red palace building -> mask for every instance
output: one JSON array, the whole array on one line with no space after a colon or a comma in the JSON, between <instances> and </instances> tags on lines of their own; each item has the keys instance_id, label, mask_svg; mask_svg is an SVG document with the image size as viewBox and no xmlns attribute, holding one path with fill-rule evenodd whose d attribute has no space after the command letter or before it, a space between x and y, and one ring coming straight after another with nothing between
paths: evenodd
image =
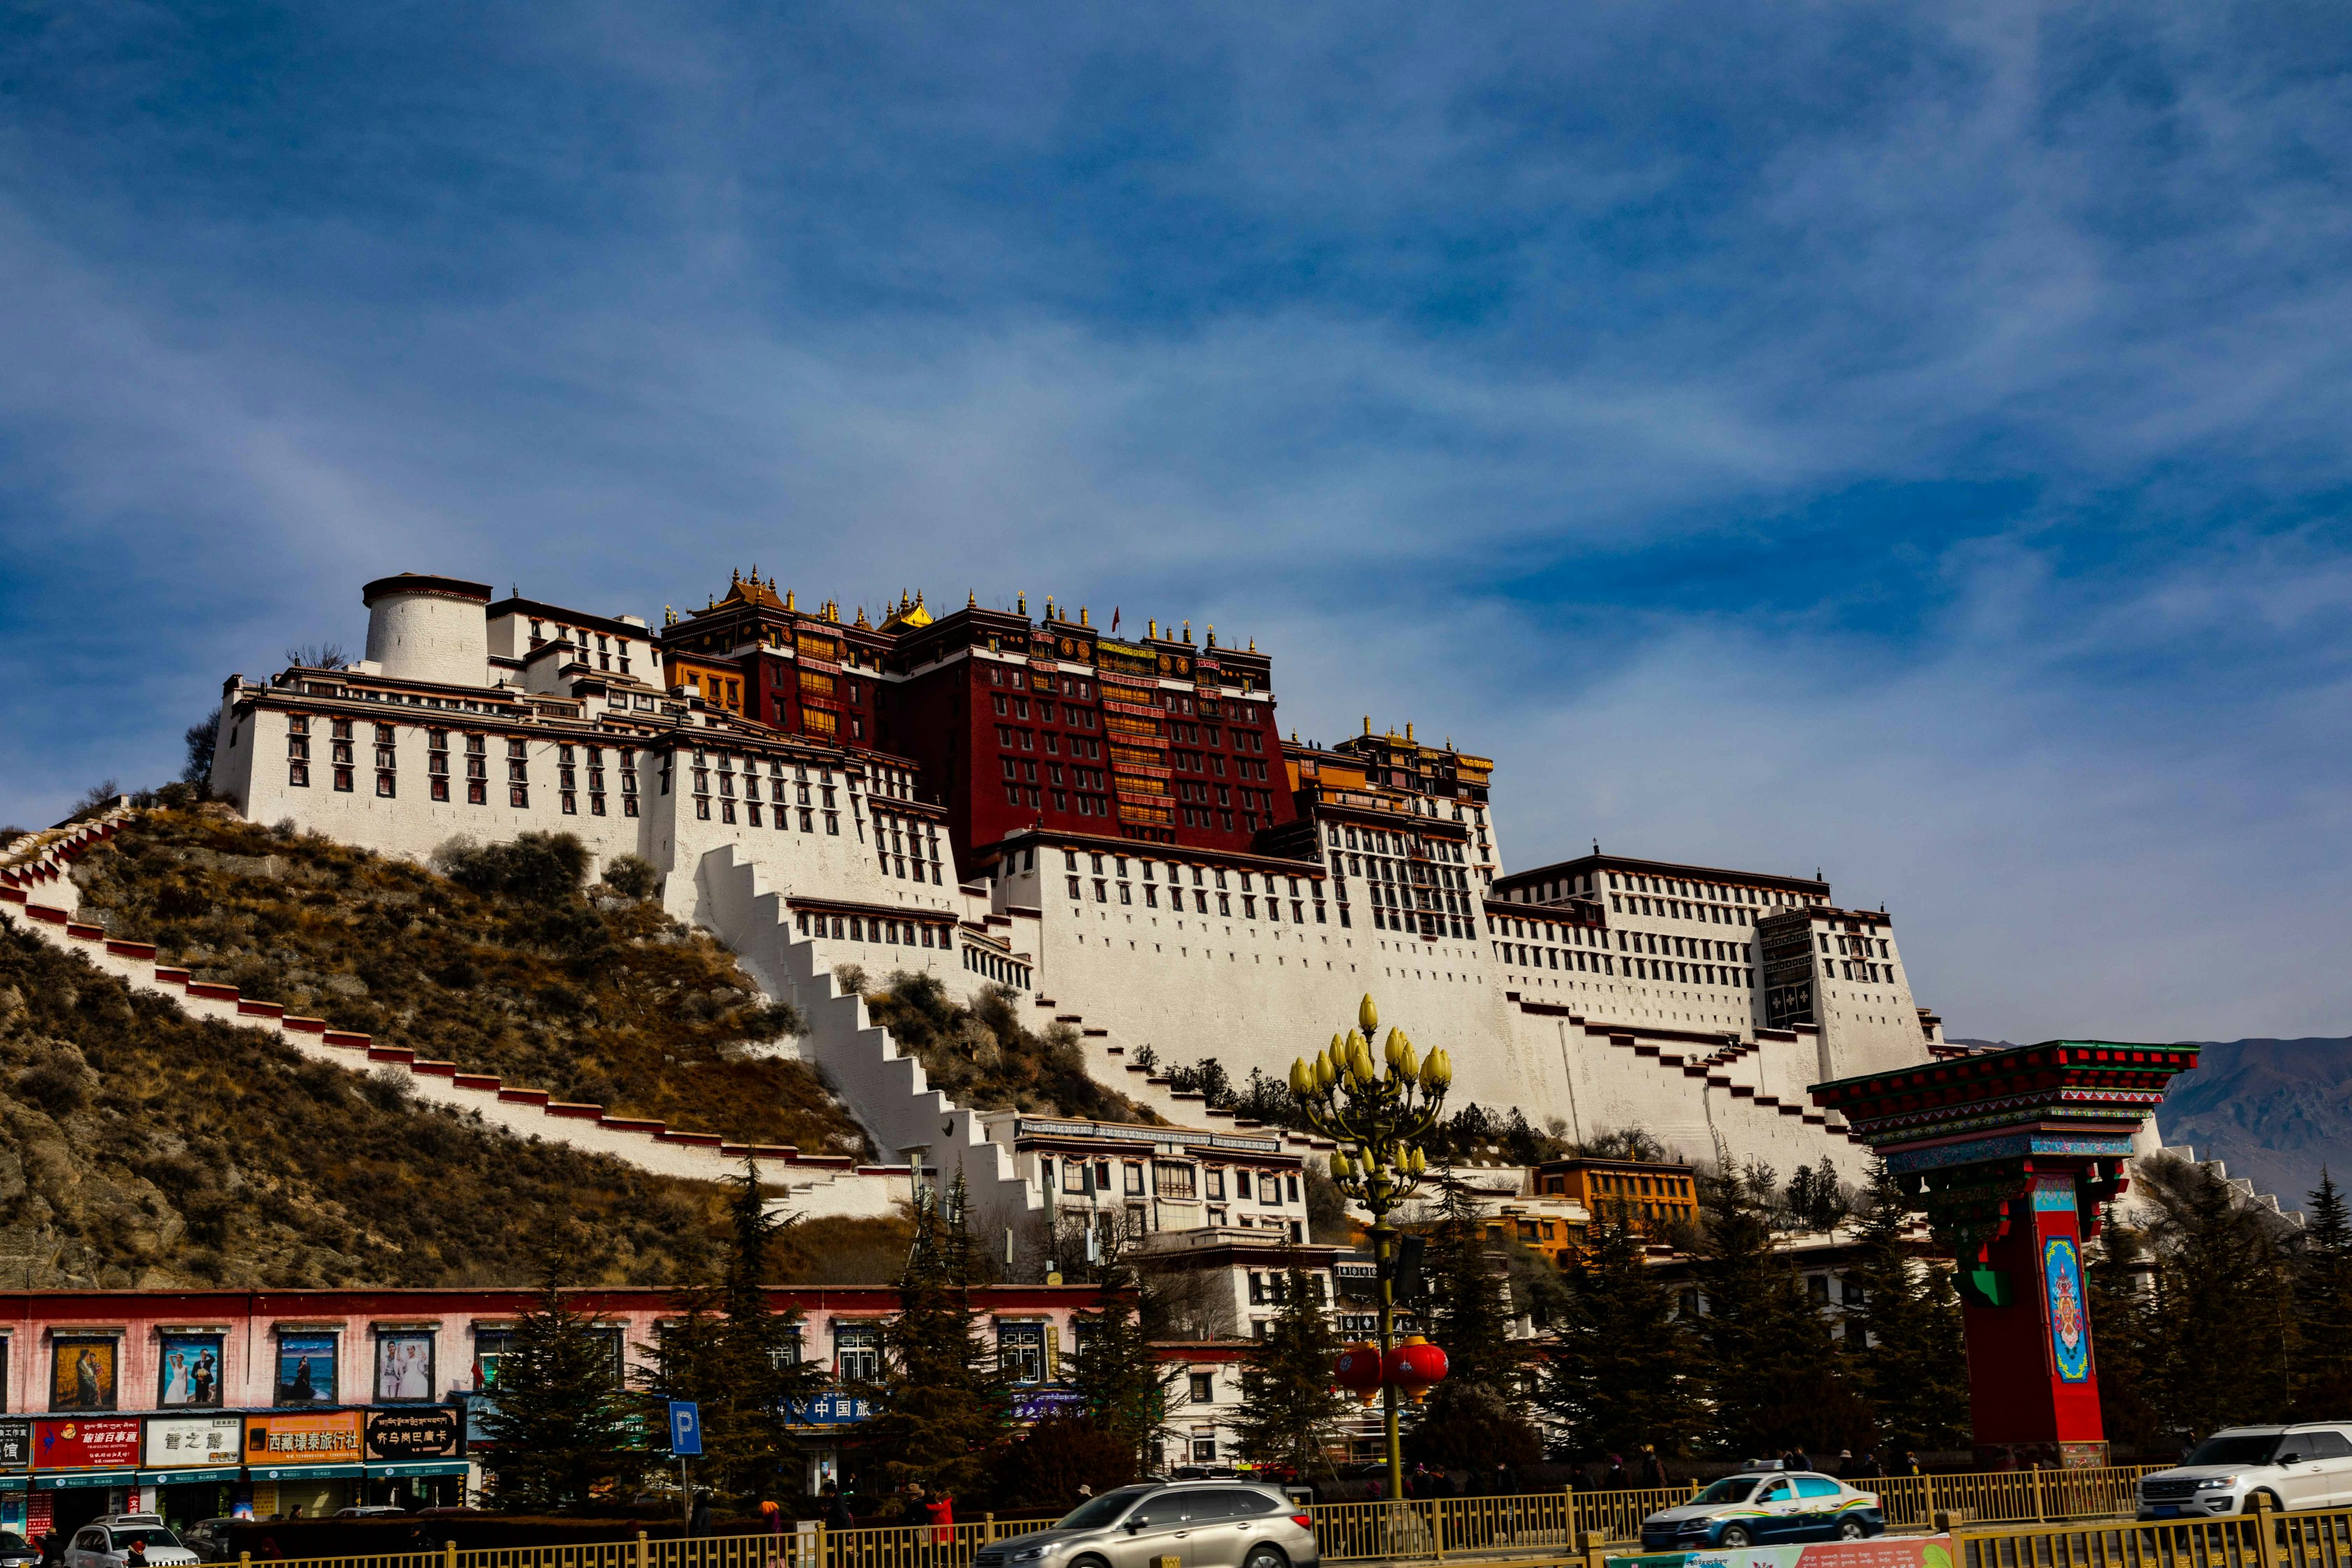
<instances>
[{"instance_id":1,"label":"red palace building","mask_svg":"<svg viewBox=\"0 0 2352 1568\"><path fill-rule=\"evenodd\" d=\"M762 727L903 758L945 809L958 861L1023 829L1239 854L1307 854L1278 729L1268 655L1219 645L1213 627L1197 642L1188 623L1173 636L1149 621L1143 637L1122 638L1047 602L1042 620L975 604L935 619L919 596L903 597L877 626L861 610L845 625L835 602L805 610L755 573L703 608L670 617L656 637L667 683Z\"/></svg>"}]
</instances>

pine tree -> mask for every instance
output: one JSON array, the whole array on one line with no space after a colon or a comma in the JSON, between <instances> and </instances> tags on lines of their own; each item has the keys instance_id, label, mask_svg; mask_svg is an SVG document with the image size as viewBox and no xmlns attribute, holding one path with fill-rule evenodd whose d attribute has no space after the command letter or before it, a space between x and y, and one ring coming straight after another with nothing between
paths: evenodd
<instances>
[{"instance_id":1,"label":"pine tree","mask_svg":"<svg viewBox=\"0 0 2352 1568\"><path fill-rule=\"evenodd\" d=\"M2157 1264L2153 1310L2156 1358L2148 1394L2167 1428L2203 1434L2226 1426L2282 1420L2292 1402L2289 1323L2294 1306L2273 1217L2240 1202L2226 1182L2207 1166L2158 1157L2139 1163L2140 1186L2156 1211L2147 1228ZM2225 1344L2231 1353L2217 1356L2213 1347Z\"/></svg>"},{"instance_id":2,"label":"pine tree","mask_svg":"<svg viewBox=\"0 0 2352 1568\"><path fill-rule=\"evenodd\" d=\"M899 1312L883 1331L884 1362L880 1382L869 1391L875 1414L859 1433L859 1447L877 1458L895 1487L916 1480L930 1489L976 1496L1013 1426L1009 1388L993 1354L982 1342L971 1297L979 1261L967 1222L964 1183L960 1173L950 1194L927 1195L917 1202L913 1242L898 1284Z\"/></svg>"},{"instance_id":3,"label":"pine tree","mask_svg":"<svg viewBox=\"0 0 2352 1568\"><path fill-rule=\"evenodd\" d=\"M506 1511L547 1512L585 1506L595 1491L624 1488L643 1471L645 1460L630 1427L628 1405L617 1377L614 1334L601 1321L574 1311L563 1298L564 1258L552 1251L543 1259L538 1300L518 1320L499 1367L495 1405L482 1418L494 1447L489 1463L496 1505Z\"/></svg>"},{"instance_id":4,"label":"pine tree","mask_svg":"<svg viewBox=\"0 0 2352 1568\"><path fill-rule=\"evenodd\" d=\"M1645 1244L1622 1202L1611 1202L1593 1214L1580 1248L1570 1252L1564 1275L1569 1299L1539 1386L1538 1404L1562 1433L1561 1448L1569 1458L1633 1452L1643 1444L1654 1444L1662 1456L1684 1453L1699 1432L1689 1328L1676 1318L1669 1293L1657 1283L1645 1258Z\"/></svg>"},{"instance_id":5,"label":"pine tree","mask_svg":"<svg viewBox=\"0 0 2352 1568\"><path fill-rule=\"evenodd\" d=\"M778 1236L791 1221L770 1213L754 1161L749 1161L730 1205L730 1249L720 1283L680 1291L672 1300L676 1320L667 1326L640 1380L646 1395L641 1414L651 1430L660 1430L663 1413L653 1405L670 1399L693 1401L698 1407L704 1445L700 1481L723 1499L746 1500L772 1496L791 1483L786 1471L798 1463L792 1430L792 1405L819 1393L824 1379L821 1365L799 1360L798 1311L773 1311L765 1289Z\"/></svg>"},{"instance_id":6,"label":"pine tree","mask_svg":"<svg viewBox=\"0 0 2352 1568\"><path fill-rule=\"evenodd\" d=\"M1507 1340L1509 1309L1504 1279L1490 1265L1484 1209L1449 1173L1440 1204L1438 1224L1429 1237L1427 1273L1429 1335L1448 1355L1448 1375L1428 1394L1412 1424L1408 1447L1418 1462L1490 1472L1499 1465L1524 1466L1540 1457L1540 1438L1517 1409L1524 1404L1523 1363Z\"/></svg>"},{"instance_id":7,"label":"pine tree","mask_svg":"<svg viewBox=\"0 0 2352 1568\"><path fill-rule=\"evenodd\" d=\"M1133 1465L1126 1475L1108 1479L1108 1485L1123 1484L1139 1472L1165 1422L1171 1375L1163 1372L1148 1342L1135 1302L1137 1285L1133 1270L1122 1256L1108 1253L1100 1271L1102 1293L1097 1308L1073 1317L1075 1352L1070 1381L1087 1421L1097 1430L1116 1439ZM1105 1481L1094 1480L1095 1490L1104 1489Z\"/></svg>"},{"instance_id":8,"label":"pine tree","mask_svg":"<svg viewBox=\"0 0 2352 1568\"><path fill-rule=\"evenodd\" d=\"M2295 1287L2297 1335L2295 1406L2300 1419L2324 1419L2352 1407L2352 1217L2343 1194L2324 1165L2320 1185L2310 1194Z\"/></svg>"},{"instance_id":9,"label":"pine tree","mask_svg":"<svg viewBox=\"0 0 2352 1568\"><path fill-rule=\"evenodd\" d=\"M1452 1179L1449 1172L1439 1206L1439 1222L1429 1234L1426 1257L1428 1335L1445 1350L1449 1361L1448 1384L1507 1387L1520 1365L1507 1339L1509 1315L1503 1278L1490 1267L1484 1210L1464 1184Z\"/></svg>"},{"instance_id":10,"label":"pine tree","mask_svg":"<svg viewBox=\"0 0 2352 1568\"><path fill-rule=\"evenodd\" d=\"M1914 1261L1905 1236L1913 1217L1909 1199L1883 1163L1877 1164L1863 1199L1855 1258L1845 1277L1847 1345L1862 1392L1873 1406L1881 1449L1948 1448L1967 1445L1969 1384L1958 1300L1947 1271Z\"/></svg>"},{"instance_id":11,"label":"pine tree","mask_svg":"<svg viewBox=\"0 0 2352 1568\"><path fill-rule=\"evenodd\" d=\"M2085 1257L2085 1289L2104 1424L2109 1441L2144 1448L2153 1446L2163 1434L2149 1396L2155 1358L2152 1303L2145 1240L2140 1233L2111 1215Z\"/></svg>"},{"instance_id":12,"label":"pine tree","mask_svg":"<svg viewBox=\"0 0 2352 1568\"><path fill-rule=\"evenodd\" d=\"M1774 1197L1772 1173L1760 1165L1739 1166L1719 1149L1717 1169L1697 1178L1704 1225L1693 1271L1704 1301L1696 1331L1712 1444L1721 1452L1742 1456L1777 1452L1793 1446L1832 1450L1869 1440L1869 1410L1844 1380L1822 1316L1795 1270L1772 1250L1769 1218Z\"/></svg>"},{"instance_id":13,"label":"pine tree","mask_svg":"<svg viewBox=\"0 0 2352 1568\"><path fill-rule=\"evenodd\" d=\"M1308 1276L1295 1265L1286 1269L1279 1312L1268 1325L1265 1337L1254 1342L1240 1373L1241 1408L1231 1420L1242 1458L1260 1463L1290 1467L1300 1478L1328 1468L1325 1447L1336 1439L1353 1402L1334 1387L1335 1363L1341 1348L1320 1302L1311 1298Z\"/></svg>"}]
</instances>

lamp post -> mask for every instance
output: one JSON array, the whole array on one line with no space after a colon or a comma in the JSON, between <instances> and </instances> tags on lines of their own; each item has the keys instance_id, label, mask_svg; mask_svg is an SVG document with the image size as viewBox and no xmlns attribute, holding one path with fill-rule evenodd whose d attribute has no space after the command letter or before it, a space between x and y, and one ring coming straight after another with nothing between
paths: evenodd
<instances>
[{"instance_id":1,"label":"lamp post","mask_svg":"<svg viewBox=\"0 0 2352 1568\"><path fill-rule=\"evenodd\" d=\"M1441 1047L1421 1059L1402 1029L1391 1028L1378 1064L1368 1041L1378 1028L1378 1010L1368 994L1360 1005L1358 1028L1333 1037L1330 1046L1313 1058L1294 1061L1289 1085L1311 1129L1340 1144L1331 1156L1331 1175L1343 1194L1370 1213L1380 1300L1379 1349L1383 1367L1390 1365L1394 1334L1396 1235L1388 1215L1418 1190L1426 1162L1417 1142L1436 1122L1452 1075L1450 1058ZM1382 1389L1384 1427L1392 1500L1404 1498L1396 1383L1384 1379Z\"/></svg>"}]
</instances>

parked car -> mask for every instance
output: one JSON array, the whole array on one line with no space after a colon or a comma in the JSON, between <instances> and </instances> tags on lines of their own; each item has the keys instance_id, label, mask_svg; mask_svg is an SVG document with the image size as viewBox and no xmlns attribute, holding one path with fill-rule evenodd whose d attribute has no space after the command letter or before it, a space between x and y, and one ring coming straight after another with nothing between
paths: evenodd
<instances>
[{"instance_id":1,"label":"parked car","mask_svg":"<svg viewBox=\"0 0 2352 1568\"><path fill-rule=\"evenodd\" d=\"M216 1563L236 1559L238 1554L230 1543L230 1529L239 1521L230 1517L219 1517L202 1521L179 1531L182 1543L196 1553L200 1563Z\"/></svg>"},{"instance_id":2,"label":"parked car","mask_svg":"<svg viewBox=\"0 0 2352 1568\"><path fill-rule=\"evenodd\" d=\"M1160 1557L1176 1556L1186 1568L1318 1568L1319 1557L1310 1515L1273 1487L1221 1480L1142 1484L1117 1489L1092 1499L1045 1530L1000 1540L982 1547L972 1561L975 1568L1150 1568Z\"/></svg>"},{"instance_id":3,"label":"parked car","mask_svg":"<svg viewBox=\"0 0 2352 1568\"><path fill-rule=\"evenodd\" d=\"M123 1568L129 1558L129 1548L134 1541L142 1543L145 1563L157 1568L198 1564L200 1557L166 1527L160 1516L150 1514L126 1514L103 1517L77 1530L64 1554L64 1568Z\"/></svg>"},{"instance_id":4,"label":"parked car","mask_svg":"<svg viewBox=\"0 0 2352 1568\"><path fill-rule=\"evenodd\" d=\"M1645 1551L1737 1548L1772 1542L1863 1538L1881 1534L1886 1527L1879 1498L1824 1474L1759 1469L1717 1479L1685 1504L1654 1513L1643 1521L1641 1538Z\"/></svg>"},{"instance_id":5,"label":"parked car","mask_svg":"<svg viewBox=\"0 0 2352 1568\"><path fill-rule=\"evenodd\" d=\"M11 1531L0 1531L0 1568L34 1568L40 1559L40 1550L21 1535Z\"/></svg>"},{"instance_id":6,"label":"parked car","mask_svg":"<svg viewBox=\"0 0 2352 1568\"><path fill-rule=\"evenodd\" d=\"M332 1517L339 1518L373 1518L405 1514L408 1510L397 1505L381 1504L347 1506L338 1510Z\"/></svg>"},{"instance_id":7,"label":"parked car","mask_svg":"<svg viewBox=\"0 0 2352 1568\"><path fill-rule=\"evenodd\" d=\"M2179 1467L2148 1473L2137 1483L2139 1520L2189 1519L2231 1514L2252 1508L2255 1497L2267 1494L2273 1507L2286 1510L2352 1506L2352 1422L2226 1428L2204 1439Z\"/></svg>"}]
</instances>

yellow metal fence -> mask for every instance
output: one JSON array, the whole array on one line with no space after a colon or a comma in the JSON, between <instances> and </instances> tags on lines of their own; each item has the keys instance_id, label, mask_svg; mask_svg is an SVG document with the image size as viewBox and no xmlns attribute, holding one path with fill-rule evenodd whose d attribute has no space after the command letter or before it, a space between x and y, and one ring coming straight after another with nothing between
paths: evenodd
<instances>
[{"instance_id":1,"label":"yellow metal fence","mask_svg":"<svg viewBox=\"0 0 2352 1568\"><path fill-rule=\"evenodd\" d=\"M1318 1504L1310 1509L1322 1557L1329 1563L1438 1560L1454 1556L1559 1561L1583 1554L1590 1543L1634 1542L1644 1516L1688 1500L1693 1487L1534 1493L1434 1500ZM591 1543L301 1559L262 1568L968 1568L977 1549L993 1539L1038 1528L1037 1521L1001 1521L986 1517L966 1523L836 1530L803 1523L782 1533L653 1540L646 1537ZM2031 1471L1877 1479L1856 1483L1880 1495L1890 1529L1925 1528L1941 1514L1974 1526L2127 1517L2134 1510L2136 1482L2148 1467L2117 1467L2093 1470ZM2180 1556L2032 1556L2059 1546L2007 1548L2029 1555L1972 1559L1964 1568L2352 1568L2352 1551L2336 1550L2314 1533L2307 1556L2269 1563L2206 1553L2202 1545ZM2090 1538L2078 1531L2054 1531L2000 1539L2059 1542ZM2297 1529L2324 1516L2296 1515Z\"/></svg>"},{"instance_id":2,"label":"yellow metal fence","mask_svg":"<svg viewBox=\"0 0 2352 1568\"><path fill-rule=\"evenodd\" d=\"M2352 1563L2352 1510L2279 1514L2267 1510L2206 1521L2090 1522L2059 1526L1956 1526L1953 1551L1960 1568L2346 1568Z\"/></svg>"}]
</instances>

